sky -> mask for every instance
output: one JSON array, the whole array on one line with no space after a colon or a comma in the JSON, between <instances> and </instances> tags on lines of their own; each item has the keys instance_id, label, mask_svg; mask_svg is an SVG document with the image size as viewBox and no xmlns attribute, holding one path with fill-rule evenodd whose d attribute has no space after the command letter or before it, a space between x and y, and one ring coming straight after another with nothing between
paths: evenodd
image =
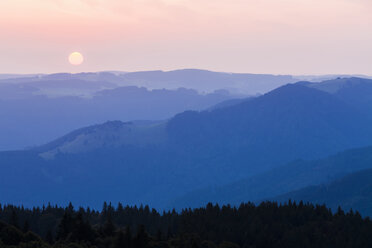
<instances>
[{"instance_id":1,"label":"sky","mask_svg":"<svg viewBox=\"0 0 372 248\"><path fill-rule=\"evenodd\" d=\"M367 0L0 0L0 73L44 73L112 70L129 71L152 70L169 70L185 68L197 68L217 71L303 75L318 74L363 74L372 75L372 0ZM69 54L75 51L82 52L85 62L77 67L68 63Z\"/></svg>"}]
</instances>

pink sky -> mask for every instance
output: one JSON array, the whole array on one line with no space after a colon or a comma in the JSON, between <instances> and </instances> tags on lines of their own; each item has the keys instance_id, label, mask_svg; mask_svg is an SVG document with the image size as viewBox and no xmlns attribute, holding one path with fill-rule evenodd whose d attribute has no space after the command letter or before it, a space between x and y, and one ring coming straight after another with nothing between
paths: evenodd
<instances>
[{"instance_id":1,"label":"pink sky","mask_svg":"<svg viewBox=\"0 0 372 248\"><path fill-rule=\"evenodd\" d=\"M0 73L38 73L119 70L128 71L166 69L197 68L221 71L284 74L372 74L372 0L367 0L0 0ZM73 66L68 63L67 56L74 51L79 51L85 56L85 62L79 66Z\"/></svg>"}]
</instances>

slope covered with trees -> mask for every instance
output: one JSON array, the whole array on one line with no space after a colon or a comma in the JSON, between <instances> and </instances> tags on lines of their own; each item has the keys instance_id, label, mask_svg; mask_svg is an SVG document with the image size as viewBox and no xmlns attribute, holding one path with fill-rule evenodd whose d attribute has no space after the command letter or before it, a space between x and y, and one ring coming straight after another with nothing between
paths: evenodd
<instances>
[{"instance_id":1,"label":"slope covered with trees","mask_svg":"<svg viewBox=\"0 0 372 248\"><path fill-rule=\"evenodd\" d=\"M238 207L221 206L209 204L202 208L184 210L180 213L173 211L159 213L155 210L148 207L123 207L120 203L116 208L106 203L101 211L82 208L75 210L71 204L65 208L48 206L41 208L26 209L12 206L0 207L0 247L64 247L131 248L159 247L192 248L201 247L205 248L272 247L278 248L317 247L370 247L372 243L372 223L370 219L363 219L357 211L345 213L340 209L334 214L324 206L290 202L280 206L275 203L266 202L256 206L250 203L242 204ZM40 237L32 233L37 233Z\"/></svg>"},{"instance_id":2,"label":"slope covered with trees","mask_svg":"<svg viewBox=\"0 0 372 248\"><path fill-rule=\"evenodd\" d=\"M172 202L171 206L178 208L185 206L195 207L211 202L222 204L238 204L246 199L256 202L269 199L273 199L277 196L310 186L328 184L349 174L368 169L372 169L372 147L364 147L344 151L322 159L312 160L297 160L273 169L259 175L243 179L230 184L213 187L208 187L190 192ZM339 202L335 204L325 201L336 209L338 205L345 207L350 207ZM301 200L299 196L295 200ZM308 198L304 198L303 200L308 200Z\"/></svg>"},{"instance_id":3,"label":"slope covered with trees","mask_svg":"<svg viewBox=\"0 0 372 248\"><path fill-rule=\"evenodd\" d=\"M284 202L290 199L297 201L301 201L301 200L318 204L325 204L335 210L338 206L342 206L345 209L356 209L366 216L372 216L372 169L368 169L349 174L346 176L330 182L319 185L306 187L295 191L290 192L274 198L273 199Z\"/></svg>"}]
</instances>

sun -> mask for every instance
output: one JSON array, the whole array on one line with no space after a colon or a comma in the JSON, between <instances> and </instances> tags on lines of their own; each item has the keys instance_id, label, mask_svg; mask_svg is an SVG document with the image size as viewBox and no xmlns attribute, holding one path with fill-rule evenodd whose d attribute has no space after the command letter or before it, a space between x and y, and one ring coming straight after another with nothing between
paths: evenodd
<instances>
[{"instance_id":1,"label":"sun","mask_svg":"<svg viewBox=\"0 0 372 248\"><path fill-rule=\"evenodd\" d=\"M75 65L81 65L83 63L84 59L83 55L79 52L74 52L70 54L68 59L70 63L70 64Z\"/></svg>"}]
</instances>

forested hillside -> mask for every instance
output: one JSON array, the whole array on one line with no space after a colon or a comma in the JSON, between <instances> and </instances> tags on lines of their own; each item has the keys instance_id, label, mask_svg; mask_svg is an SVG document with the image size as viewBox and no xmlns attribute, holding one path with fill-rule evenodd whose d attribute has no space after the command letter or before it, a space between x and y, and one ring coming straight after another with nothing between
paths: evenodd
<instances>
[{"instance_id":1,"label":"forested hillside","mask_svg":"<svg viewBox=\"0 0 372 248\"><path fill-rule=\"evenodd\" d=\"M372 220L364 219L356 212L344 213L340 208L334 215L326 206L290 203L280 206L275 203L266 202L256 206L250 203L242 204L238 207L221 206L209 204L202 208L184 210L180 213L173 211L159 213L155 210L148 207L125 207L120 204L116 207L105 203L101 212L87 208L74 209L72 204L65 208L49 206L41 208L26 209L12 206L0 207L0 247L9 247L13 245L19 247L60 247L135 248L156 247L195 248L200 247L207 248L270 247L281 248L314 247L348 247L352 248L371 247L372 243ZM32 233L37 233L40 237Z\"/></svg>"},{"instance_id":2,"label":"forested hillside","mask_svg":"<svg viewBox=\"0 0 372 248\"><path fill-rule=\"evenodd\" d=\"M319 204L326 204L333 209L337 209L338 206L342 206L345 209L356 209L366 216L372 216L372 169L368 169L349 174L343 177L333 181L319 185L306 187L295 191L290 192L271 199L273 199L284 202L290 199L298 201L302 200L308 202Z\"/></svg>"},{"instance_id":3,"label":"forested hillside","mask_svg":"<svg viewBox=\"0 0 372 248\"><path fill-rule=\"evenodd\" d=\"M185 205L192 207L200 206L210 202L222 204L230 204L235 205L247 199L254 202L258 202L263 200L272 199L280 195L285 195L280 199L286 201L290 199L302 200L299 194L294 199L292 194L283 199L287 192L294 191L310 186L319 185L326 185L342 178L347 175L368 169L372 169L372 146L347 150L322 159L312 160L297 160L271 170L256 176L246 178L230 184L214 187L203 188L189 193L175 200L170 206L179 208ZM336 209L340 204L344 208L351 208L347 201L330 202L325 197L321 197L321 203L326 203ZM353 194L361 194L368 185L368 180L358 180L359 184L353 186ZM362 211L366 214L372 213L372 204L365 206L363 210L368 209L368 212ZM351 207L356 208L355 201L349 201L355 205ZM310 200L310 198L304 197L303 201ZM342 197L344 189L339 192ZM329 191L328 198L332 195ZM311 200L317 200L314 196ZM320 204L320 201L315 202Z\"/></svg>"}]
</instances>

